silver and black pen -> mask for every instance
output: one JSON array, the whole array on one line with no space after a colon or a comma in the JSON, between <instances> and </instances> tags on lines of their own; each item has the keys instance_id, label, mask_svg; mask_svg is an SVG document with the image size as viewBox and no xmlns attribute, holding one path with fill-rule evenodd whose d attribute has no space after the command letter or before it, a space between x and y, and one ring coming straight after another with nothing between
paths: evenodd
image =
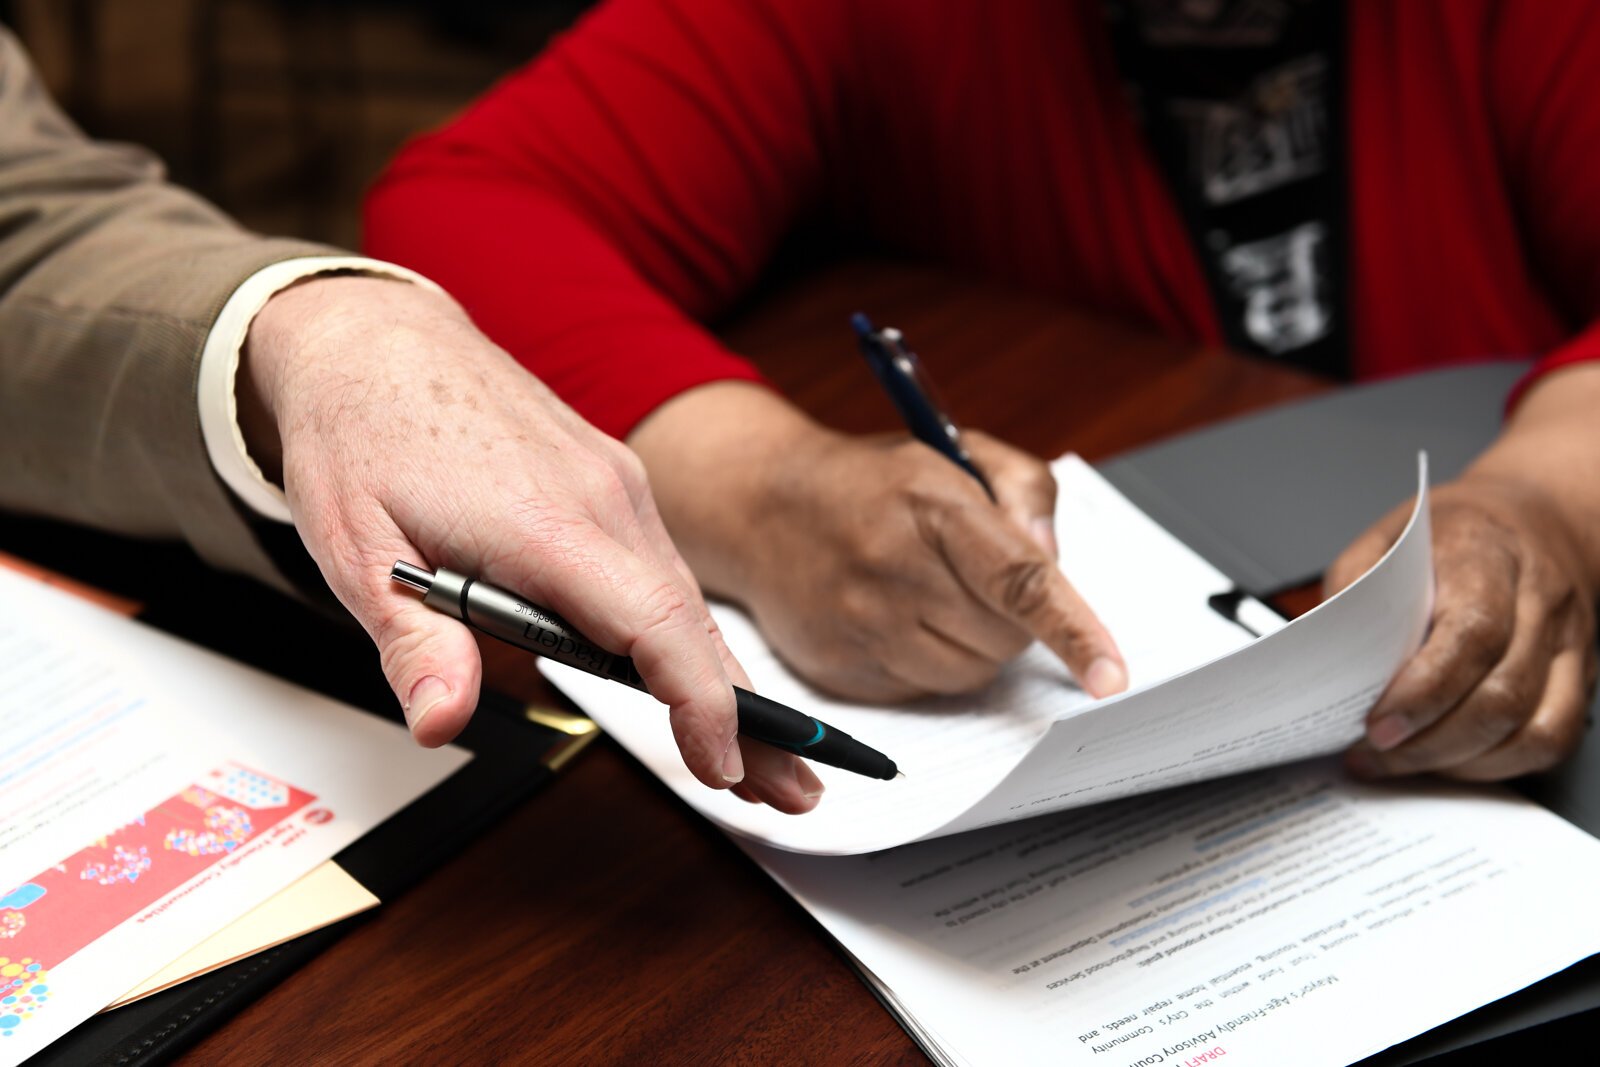
<instances>
[{"instance_id":1,"label":"silver and black pen","mask_svg":"<svg viewBox=\"0 0 1600 1067\"><path fill-rule=\"evenodd\" d=\"M561 617L491 585L442 568L433 573L404 561L395 561L390 578L424 593L423 603L499 640L568 666L647 692L647 686L629 657L613 654L588 640ZM891 780L899 773L893 760L844 733L790 707L735 686L739 733L815 761L873 778Z\"/></svg>"}]
</instances>

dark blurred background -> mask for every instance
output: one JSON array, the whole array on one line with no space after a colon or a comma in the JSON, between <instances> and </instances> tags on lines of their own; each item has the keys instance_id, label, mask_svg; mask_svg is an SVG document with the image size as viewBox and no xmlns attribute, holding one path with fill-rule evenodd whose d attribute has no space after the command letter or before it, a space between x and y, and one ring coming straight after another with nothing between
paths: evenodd
<instances>
[{"instance_id":1,"label":"dark blurred background","mask_svg":"<svg viewBox=\"0 0 1600 1067\"><path fill-rule=\"evenodd\" d=\"M589 6L588 0L0 0L0 19L24 40L53 94L94 137L143 143L164 158L174 179L203 193L253 229L356 247L359 240L359 201L368 184L406 137L444 121L501 76L530 58Z\"/></svg>"}]
</instances>

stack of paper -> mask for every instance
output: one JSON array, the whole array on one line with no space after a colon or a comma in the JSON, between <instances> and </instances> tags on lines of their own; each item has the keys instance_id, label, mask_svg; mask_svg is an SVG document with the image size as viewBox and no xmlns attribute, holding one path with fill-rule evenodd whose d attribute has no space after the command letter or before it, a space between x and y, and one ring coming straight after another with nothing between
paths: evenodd
<instances>
[{"instance_id":1,"label":"stack of paper","mask_svg":"<svg viewBox=\"0 0 1600 1067\"><path fill-rule=\"evenodd\" d=\"M0 1062L19 1062L325 863L328 858L442 780L471 757L460 749L425 750L413 744L405 729L182 642L29 578L0 570L0 936ZM296 914L259 913L232 933L257 941L264 922L277 931L322 921L329 889L314 881L283 902ZM202 954L215 964L256 946L215 941ZM364 904L334 885L346 914ZM186 973L208 965L197 958L178 966ZM303 907L309 895L318 913L308 920Z\"/></svg>"},{"instance_id":2,"label":"stack of paper","mask_svg":"<svg viewBox=\"0 0 1600 1067\"><path fill-rule=\"evenodd\" d=\"M1600 842L1500 788L1364 787L1345 781L1331 762L1303 760L1339 751L1361 736L1365 715L1396 669L1420 643L1431 605L1431 562L1424 471L1418 507L1403 537L1371 572L1326 605L1258 640L1209 609L1208 597L1229 587L1226 578L1154 524L1074 456L1056 463L1063 568L1119 640L1134 677L1129 693L1093 703L1037 648L982 694L888 710L828 701L786 671L739 612L715 609L731 646L762 693L806 710L897 759L907 778L880 784L817 766L829 789L819 810L795 819L702 788L684 771L660 707L570 668L546 667L552 678L688 802L725 828L838 939L923 1047L941 1064L1177 1064L1347 1064L1498 998L1600 950L1600 914L1585 898L1600 873Z\"/></svg>"}]
</instances>

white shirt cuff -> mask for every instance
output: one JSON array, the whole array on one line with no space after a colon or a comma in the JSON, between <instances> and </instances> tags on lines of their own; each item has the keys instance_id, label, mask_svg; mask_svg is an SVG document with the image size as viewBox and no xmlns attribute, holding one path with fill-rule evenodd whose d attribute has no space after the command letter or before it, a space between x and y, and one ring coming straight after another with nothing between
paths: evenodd
<instances>
[{"instance_id":1,"label":"white shirt cuff","mask_svg":"<svg viewBox=\"0 0 1600 1067\"><path fill-rule=\"evenodd\" d=\"M304 278L332 272L350 272L405 280L442 293L440 287L420 274L399 266L359 256L322 256L288 259L266 266L242 282L224 305L205 341L198 372L197 399L200 427L211 463L219 477L243 502L262 517L286 523L293 521L283 489L269 481L249 454L239 425L235 386L243 342L256 315L275 294Z\"/></svg>"}]
</instances>

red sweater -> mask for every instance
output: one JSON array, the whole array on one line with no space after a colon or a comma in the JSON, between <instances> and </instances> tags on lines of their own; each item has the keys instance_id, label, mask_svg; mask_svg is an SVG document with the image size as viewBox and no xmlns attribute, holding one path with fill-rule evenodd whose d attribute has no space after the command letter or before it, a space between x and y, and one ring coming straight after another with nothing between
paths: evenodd
<instances>
[{"instance_id":1,"label":"red sweater","mask_svg":"<svg viewBox=\"0 0 1600 1067\"><path fill-rule=\"evenodd\" d=\"M1221 340L1207 288L1177 209L1126 105L1096 0L613 0L445 127L408 145L371 193L366 214L368 252L424 271L460 298L482 328L602 429L620 437L666 398L709 379L758 377L700 326L729 307L753 281L782 237L796 227L825 227L884 248L975 271L1201 343ZM1600 22L1600 6L1583 0L1349 0L1347 70L1352 364L1362 378L1509 355L1541 355L1540 371L1600 354Z\"/></svg>"}]
</instances>

